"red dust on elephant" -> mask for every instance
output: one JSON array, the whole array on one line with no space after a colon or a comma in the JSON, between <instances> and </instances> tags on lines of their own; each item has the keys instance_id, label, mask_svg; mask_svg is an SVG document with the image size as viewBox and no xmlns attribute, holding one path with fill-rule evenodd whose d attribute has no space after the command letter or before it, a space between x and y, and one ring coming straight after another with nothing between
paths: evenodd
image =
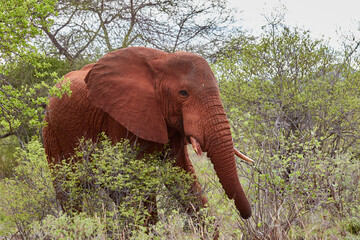
<instances>
[{"instance_id":1,"label":"red dust on elephant","mask_svg":"<svg viewBox=\"0 0 360 240\"><path fill-rule=\"evenodd\" d=\"M44 144L49 163L60 163L62 159L72 155L79 140L83 137L94 140L103 132L114 142L127 138L140 144L146 153L150 153L161 150L167 143L172 152L177 165L195 177L195 172L188 155L186 145L191 143L195 151L199 156L203 151L210 158L221 184L229 198L234 200L237 208L243 218L249 218L251 214L251 208L238 178L235 159L235 154L246 160L250 160L234 148L230 128L220 97L216 79L206 60L200 56L192 53L184 52L166 53L162 51L141 47L132 47L108 53L97 62L86 66L80 70L68 73L65 77L65 82L70 81L70 86L72 93L70 97L65 95L61 98L52 97L47 107L45 119L47 123L43 130ZM195 204L200 207L205 205L207 200L203 195L201 185L196 181L192 186L191 192L200 193Z\"/></svg>"}]
</instances>

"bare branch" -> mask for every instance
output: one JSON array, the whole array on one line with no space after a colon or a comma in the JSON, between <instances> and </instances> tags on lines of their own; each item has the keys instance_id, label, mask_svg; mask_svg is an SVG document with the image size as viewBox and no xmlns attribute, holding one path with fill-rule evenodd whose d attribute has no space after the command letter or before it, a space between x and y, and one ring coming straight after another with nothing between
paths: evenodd
<instances>
[{"instance_id":1,"label":"bare branch","mask_svg":"<svg viewBox=\"0 0 360 240\"><path fill-rule=\"evenodd\" d=\"M45 28L42 28L43 30L47 35L53 44L58 50L60 54L64 55L69 61L73 61L74 58L71 55L66 49L62 47L60 43L58 41L56 37L52 34Z\"/></svg>"},{"instance_id":2,"label":"bare branch","mask_svg":"<svg viewBox=\"0 0 360 240\"><path fill-rule=\"evenodd\" d=\"M79 1L63 0L58 2L58 16L52 28L44 30L52 45L56 47L58 53L65 56L68 60L72 61L88 54L102 54L111 50L136 45L151 46L170 52L178 50L189 50L193 46L207 46L216 42L214 39L219 39L225 36L221 31L221 25L231 23L230 12L225 9L224 2L220 0L213 0L209 1L201 0L195 3L190 1L172 0L144 0L140 1L128 0L121 1L115 0L103 0L91 1L83 0Z\"/></svg>"},{"instance_id":3,"label":"bare branch","mask_svg":"<svg viewBox=\"0 0 360 240\"><path fill-rule=\"evenodd\" d=\"M16 134L13 132L8 132L8 133L1 135L0 134L0 139L2 139L10 136Z\"/></svg>"}]
</instances>

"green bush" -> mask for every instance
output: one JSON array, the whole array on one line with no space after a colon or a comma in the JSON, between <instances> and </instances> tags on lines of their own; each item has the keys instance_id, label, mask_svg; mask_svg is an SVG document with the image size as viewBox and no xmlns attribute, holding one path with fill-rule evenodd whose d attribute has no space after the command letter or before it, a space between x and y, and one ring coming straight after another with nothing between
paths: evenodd
<instances>
[{"instance_id":1,"label":"green bush","mask_svg":"<svg viewBox=\"0 0 360 240\"><path fill-rule=\"evenodd\" d=\"M90 215L107 213L107 219L113 219L112 228L113 234L118 234L129 229L130 233L135 228L146 225L150 217L148 212L145 208L149 205L154 195L159 196L159 208L165 208L169 211L176 206L166 192L170 189L173 192L170 195L180 197L182 201L190 201L189 198L193 198L187 191L191 182L191 177L185 174L180 174L181 170L172 166L173 162L166 157L161 161L162 155L147 155L139 154L139 150L130 145L127 139L114 145L106 138L102 141L95 144L89 141L82 141L76 152L76 158L65 160L59 165L54 166L55 181L60 182L59 188L64 196L67 196L66 209L77 209ZM164 188L165 185L170 187Z\"/></svg>"},{"instance_id":2,"label":"green bush","mask_svg":"<svg viewBox=\"0 0 360 240\"><path fill-rule=\"evenodd\" d=\"M122 239L146 232L146 225L151 219L147 207L152 196L157 195L157 208L161 215L161 219L171 214L174 209L180 209L195 198L188 191L193 178L178 168L174 167L165 150L162 154L146 155L140 154L138 149L131 146L127 140L114 145L105 136L102 141L95 143L83 140L77 149L74 158L66 159L59 165L52 166L51 171L49 170L44 150L38 140L33 140L27 145L26 150L20 150L16 156L17 164L14 178L3 180L0 185L0 193L2 197L0 201L0 212L4 214L4 221L8 221L8 226L14 224L16 228L7 229L7 235L16 229L23 238L101 238L105 236L114 239ZM65 212L61 211L52 182L54 181L66 198Z\"/></svg>"},{"instance_id":3,"label":"green bush","mask_svg":"<svg viewBox=\"0 0 360 240\"><path fill-rule=\"evenodd\" d=\"M46 156L40 142L35 140L28 143L26 150L19 149L17 154L15 157L17 166L14 171L15 178L7 178L2 180L0 186L0 195L2 196L0 200L0 212L6 215L7 220L10 225L14 224L22 237L30 236L31 232L30 226L32 222L40 221L49 214L57 216L58 214L58 208L56 202L54 189L52 185L52 179L46 160Z\"/></svg>"},{"instance_id":4,"label":"green bush","mask_svg":"<svg viewBox=\"0 0 360 240\"><path fill-rule=\"evenodd\" d=\"M345 230L349 232L349 233L353 235L357 235L360 236L360 221L359 217L353 217L343 223Z\"/></svg>"},{"instance_id":5,"label":"green bush","mask_svg":"<svg viewBox=\"0 0 360 240\"><path fill-rule=\"evenodd\" d=\"M3 178L12 176L15 165L14 157L13 156L16 151L16 149L18 146L18 139L14 136L10 136L6 138L1 140L0 149L0 179L4 179Z\"/></svg>"},{"instance_id":6,"label":"green bush","mask_svg":"<svg viewBox=\"0 0 360 240\"><path fill-rule=\"evenodd\" d=\"M307 142L315 138L320 145L322 151L333 155L350 152L356 156L359 154L359 127L360 97L359 93L360 85L360 68L357 53L340 53L336 52L321 41L313 40L308 32L297 29L290 29L279 25L266 28L262 36L257 39L246 38L242 36L230 42L228 51L219 56L214 66L225 107L230 117L235 131L240 131L242 138L238 140L245 145L255 144L262 148L266 148L268 152L273 151L288 155L293 154L293 150L298 151L292 147L293 140ZM280 149L279 142L280 138L286 139L288 145L286 149Z\"/></svg>"},{"instance_id":7,"label":"green bush","mask_svg":"<svg viewBox=\"0 0 360 240\"><path fill-rule=\"evenodd\" d=\"M240 165L239 170L241 176L248 179L248 194L253 210L253 220L240 226L247 236L275 239L282 238L301 232L305 235L309 234L308 226L326 224L334 227L342 219L350 218L359 214L360 199L358 195L360 188L359 159L360 113L360 77L358 53L354 52L337 53L321 41L313 40L308 32L297 29L290 29L280 24L269 24L264 30L262 36L256 39L242 36L230 42L226 51L219 55L213 67L219 81L220 90L232 129L235 145L255 159L256 163L250 166ZM320 235L326 236L326 228L315 227Z\"/></svg>"},{"instance_id":8,"label":"green bush","mask_svg":"<svg viewBox=\"0 0 360 240\"><path fill-rule=\"evenodd\" d=\"M105 225L102 218L96 216L92 217L88 216L84 213L80 213L72 216L65 214L56 217L52 215L48 215L41 221L34 222L31 226L32 230L31 238L36 239L107 239Z\"/></svg>"}]
</instances>

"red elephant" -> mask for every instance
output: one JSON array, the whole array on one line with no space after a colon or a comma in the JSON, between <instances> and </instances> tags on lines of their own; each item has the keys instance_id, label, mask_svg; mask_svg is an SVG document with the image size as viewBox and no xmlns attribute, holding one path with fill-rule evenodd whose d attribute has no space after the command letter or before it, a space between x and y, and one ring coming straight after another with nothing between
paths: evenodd
<instances>
[{"instance_id":1,"label":"red elephant","mask_svg":"<svg viewBox=\"0 0 360 240\"><path fill-rule=\"evenodd\" d=\"M68 157L74 153L74 149L82 137L95 140L103 132L114 142L127 138L140 144L147 153L161 150L166 143L171 149L177 165L195 176L195 172L188 155L186 145L191 143L198 156L204 151L211 160L222 185L228 197L235 200L235 204L243 218L249 218L251 214L251 209L238 178L235 159L235 154L245 159L250 160L234 149L230 128L220 97L216 79L210 67L204 58L196 54L185 52L166 53L162 51L141 47L132 47L108 53L97 62L86 66L80 70L71 72L66 75L64 82L71 82L71 96L64 95L62 98L52 97L46 111L45 120L48 124L43 129L44 144L49 163L59 163L64 157ZM202 192L199 182L195 182L192 186L192 192ZM206 202L206 198L199 193L198 205L203 206Z\"/></svg>"}]
</instances>

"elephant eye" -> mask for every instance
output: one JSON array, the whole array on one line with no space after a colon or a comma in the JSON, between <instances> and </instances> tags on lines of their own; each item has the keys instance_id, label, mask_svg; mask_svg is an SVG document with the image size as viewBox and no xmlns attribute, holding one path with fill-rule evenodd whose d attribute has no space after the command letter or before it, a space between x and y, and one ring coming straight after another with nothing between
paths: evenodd
<instances>
[{"instance_id":1,"label":"elephant eye","mask_svg":"<svg viewBox=\"0 0 360 240\"><path fill-rule=\"evenodd\" d=\"M181 90L180 89L179 94L184 97L188 97L189 96L187 91L185 90Z\"/></svg>"}]
</instances>

